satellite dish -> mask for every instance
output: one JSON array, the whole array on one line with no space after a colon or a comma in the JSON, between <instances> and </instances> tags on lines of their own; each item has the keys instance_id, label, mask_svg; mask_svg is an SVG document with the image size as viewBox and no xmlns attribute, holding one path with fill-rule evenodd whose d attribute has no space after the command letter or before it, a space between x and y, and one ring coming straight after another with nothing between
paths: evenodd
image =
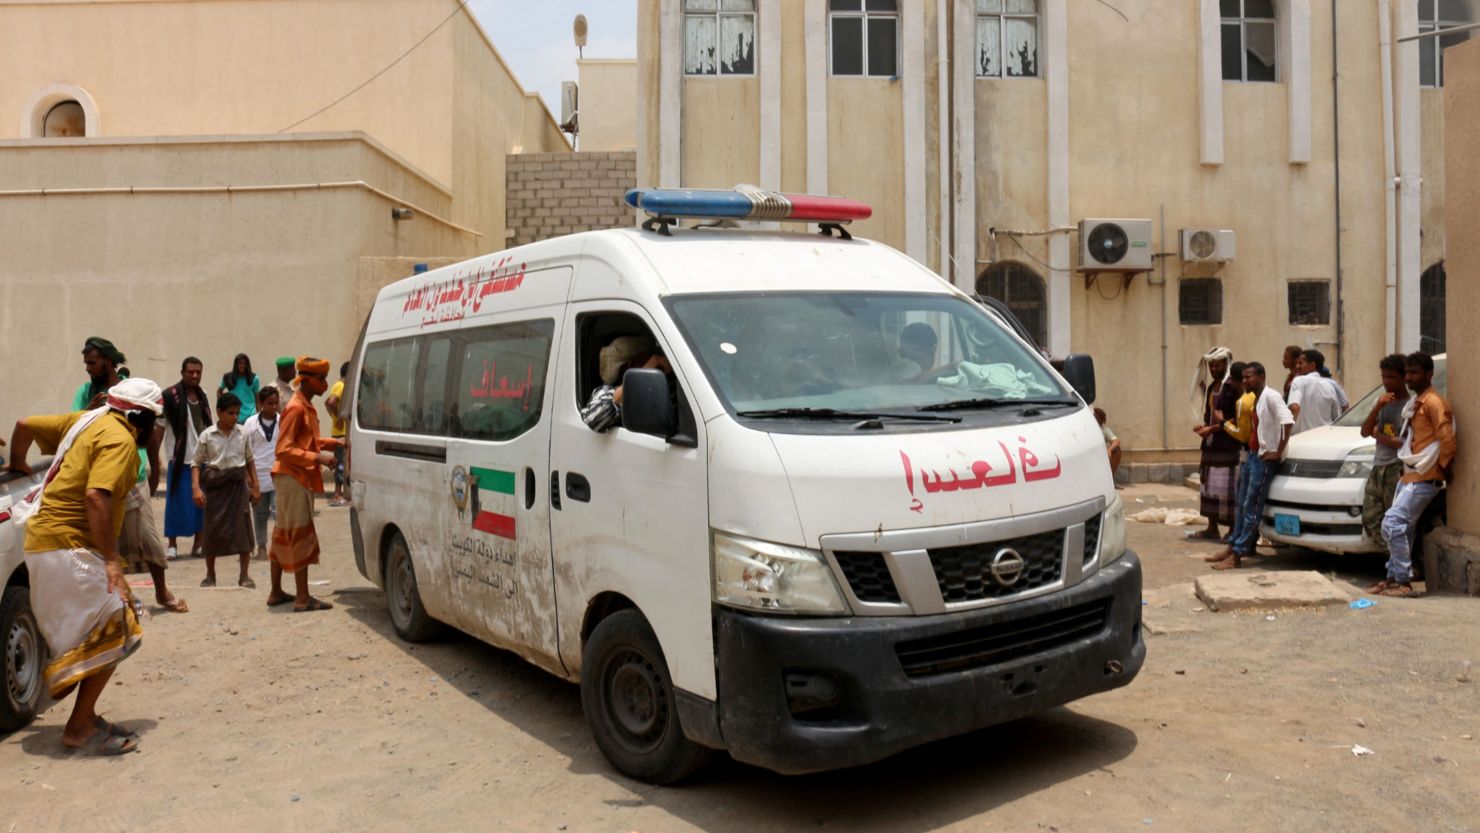
<instances>
[{"instance_id":1,"label":"satellite dish","mask_svg":"<svg viewBox=\"0 0 1480 833\"><path fill-rule=\"evenodd\" d=\"M588 28L587 18L583 15L579 14L575 17L573 24L573 32L575 44L578 48L582 48L587 44Z\"/></svg>"}]
</instances>

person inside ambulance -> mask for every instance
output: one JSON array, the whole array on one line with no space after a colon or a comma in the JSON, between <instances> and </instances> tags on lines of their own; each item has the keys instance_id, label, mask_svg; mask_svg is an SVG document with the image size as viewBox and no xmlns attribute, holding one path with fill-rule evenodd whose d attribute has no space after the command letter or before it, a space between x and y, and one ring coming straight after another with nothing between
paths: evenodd
<instances>
[{"instance_id":1,"label":"person inside ambulance","mask_svg":"<svg viewBox=\"0 0 1480 833\"><path fill-rule=\"evenodd\" d=\"M629 369L660 369L670 377L674 376L671 365L651 337L643 335L624 335L616 338L600 350L598 371L602 382L592 393L586 406L581 409L581 418L593 431L602 432L621 424L622 376Z\"/></svg>"},{"instance_id":2,"label":"person inside ambulance","mask_svg":"<svg viewBox=\"0 0 1480 833\"><path fill-rule=\"evenodd\" d=\"M932 382L941 376L954 372L954 368L938 368L937 361L938 336L930 324L915 322L906 326L900 331L898 353L901 358L888 369L889 378L899 382Z\"/></svg>"}]
</instances>

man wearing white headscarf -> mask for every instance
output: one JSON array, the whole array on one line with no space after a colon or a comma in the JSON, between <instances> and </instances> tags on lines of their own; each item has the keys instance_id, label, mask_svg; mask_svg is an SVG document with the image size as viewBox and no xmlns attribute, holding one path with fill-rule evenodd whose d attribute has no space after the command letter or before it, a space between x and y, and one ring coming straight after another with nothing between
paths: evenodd
<instances>
[{"instance_id":1,"label":"man wearing white headscarf","mask_svg":"<svg viewBox=\"0 0 1480 833\"><path fill-rule=\"evenodd\" d=\"M1193 382L1194 414L1198 421L1194 429L1201 442L1200 467L1200 512L1209 521L1206 528L1188 535L1192 540L1221 541L1219 525L1232 528L1236 516L1237 470L1240 460L1241 444L1222 429L1223 423L1235 416L1239 392L1236 381L1229 376L1232 351L1219 345L1202 356Z\"/></svg>"},{"instance_id":2,"label":"man wearing white headscarf","mask_svg":"<svg viewBox=\"0 0 1480 833\"><path fill-rule=\"evenodd\" d=\"M124 517L126 497L137 480L139 443L148 441L163 405L159 385L144 379L127 379L109 389L104 405L94 410L25 418L17 423L12 438L11 470L31 473L25 459L32 442L55 457L40 494L25 501L35 505L24 525L24 546L31 602L52 658L43 672L52 697L59 700L76 689L77 697L61 738L65 747L98 755L120 755L137 749L138 734L105 721L95 707L116 666L140 647L142 632L117 545Z\"/></svg>"}]
</instances>

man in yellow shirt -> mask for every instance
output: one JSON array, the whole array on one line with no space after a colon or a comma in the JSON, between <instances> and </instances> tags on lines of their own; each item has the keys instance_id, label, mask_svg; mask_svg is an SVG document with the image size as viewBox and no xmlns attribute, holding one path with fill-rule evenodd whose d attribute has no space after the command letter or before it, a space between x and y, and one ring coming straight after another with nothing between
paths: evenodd
<instances>
[{"instance_id":1,"label":"man in yellow shirt","mask_svg":"<svg viewBox=\"0 0 1480 833\"><path fill-rule=\"evenodd\" d=\"M344 399L345 379L347 375L350 363L346 361L341 366L339 373L340 378L331 387L325 400L325 407L331 417L331 438L340 440L341 444L334 448L335 464L334 476L335 490L328 504L332 507L340 507L348 505L349 501L345 493L344 450L343 442L347 434L348 416Z\"/></svg>"},{"instance_id":2,"label":"man in yellow shirt","mask_svg":"<svg viewBox=\"0 0 1480 833\"><path fill-rule=\"evenodd\" d=\"M137 479L140 436L147 442L163 404L159 385L144 379L127 379L108 390L105 409L48 416L32 416L18 422L13 433L11 470L31 473L25 458L33 441L45 452L60 455L48 474L35 511L26 522L24 546L33 610L53 657L43 672L52 697L59 700L76 688L77 696L62 738L63 746L103 755L121 755L137 748L138 735L108 723L96 713L96 703L117 665L140 647L142 632L116 543L124 520L126 497Z\"/></svg>"}]
</instances>

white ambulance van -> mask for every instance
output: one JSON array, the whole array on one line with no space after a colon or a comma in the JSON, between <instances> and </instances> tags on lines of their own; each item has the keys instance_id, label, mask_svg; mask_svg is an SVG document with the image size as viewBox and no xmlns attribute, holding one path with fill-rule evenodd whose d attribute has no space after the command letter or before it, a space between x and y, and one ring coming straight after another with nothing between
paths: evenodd
<instances>
[{"instance_id":1,"label":"white ambulance van","mask_svg":"<svg viewBox=\"0 0 1480 833\"><path fill-rule=\"evenodd\" d=\"M385 589L394 630L410 641L429 639L445 623L578 683L594 740L616 769L641 780L668 784L696 770L712 749L787 774L873 762L911 746L997 724L1129 683L1143 664L1140 561L1126 549L1123 505L1114 490L1101 432L1091 412L1093 369L1086 357L1069 357L1063 378L992 313L915 261L884 245L848 237L839 222L867 216L868 207L840 199L736 192L637 191L627 199L655 216L642 227L577 234L496 253L396 282L380 292L356 349L348 462L355 555L361 573ZM820 221L825 234L673 226L692 217ZM619 420L598 432L582 411L613 416L607 400L619 403Z\"/></svg>"}]
</instances>

